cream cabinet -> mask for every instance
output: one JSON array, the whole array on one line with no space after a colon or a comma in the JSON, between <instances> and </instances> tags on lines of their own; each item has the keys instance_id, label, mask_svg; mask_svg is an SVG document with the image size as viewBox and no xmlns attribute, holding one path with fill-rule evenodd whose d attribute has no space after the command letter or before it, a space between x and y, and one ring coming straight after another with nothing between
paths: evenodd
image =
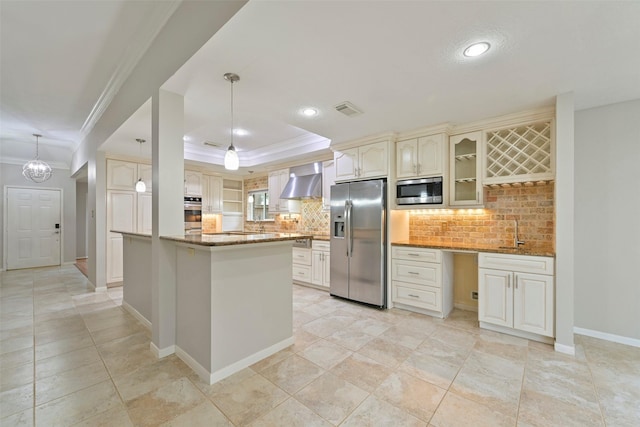
<instances>
[{"instance_id":1,"label":"cream cabinet","mask_svg":"<svg viewBox=\"0 0 640 427\"><path fill-rule=\"evenodd\" d=\"M294 282L311 283L312 250L309 248L302 248L294 247L292 250L292 277Z\"/></svg>"},{"instance_id":2,"label":"cream cabinet","mask_svg":"<svg viewBox=\"0 0 640 427\"><path fill-rule=\"evenodd\" d=\"M335 177L336 181L355 179L382 177L388 176L388 150L389 142L383 141L334 152Z\"/></svg>"},{"instance_id":3,"label":"cream cabinet","mask_svg":"<svg viewBox=\"0 0 640 427\"><path fill-rule=\"evenodd\" d=\"M202 209L203 213L210 214L221 213L223 210L223 178L215 176L203 175L202 178Z\"/></svg>"},{"instance_id":4,"label":"cream cabinet","mask_svg":"<svg viewBox=\"0 0 640 427\"><path fill-rule=\"evenodd\" d=\"M405 179L418 177L439 176L444 175L445 167L446 145L446 138L444 133L396 142L396 177L399 179Z\"/></svg>"},{"instance_id":5,"label":"cream cabinet","mask_svg":"<svg viewBox=\"0 0 640 427\"><path fill-rule=\"evenodd\" d=\"M444 254L441 250L423 248L396 246L392 246L392 297L394 305L402 308L411 309L426 310L426 314L442 318L447 317L453 307L453 294L452 285L445 279L451 276L450 272L452 265L450 254Z\"/></svg>"},{"instance_id":6,"label":"cream cabinet","mask_svg":"<svg viewBox=\"0 0 640 427\"><path fill-rule=\"evenodd\" d=\"M335 184L335 161L333 160L322 162L322 206L323 210L329 210L331 201L330 195L331 193L331 186Z\"/></svg>"},{"instance_id":7,"label":"cream cabinet","mask_svg":"<svg viewBox=\"0 0 640 427\"><path fill-rule=\"evenodd\" d=\"M483 185L553 180L555 175L555 156L553 120L544 121L494 130L486 131L486 144L484 160L485 166L484 170Z\"/></svg>"},{"instance_id":8,"label":"cream cabinet","mask_svg":"<svg viewBox=\"0 0 640 427\"><path fill-rule=\"evenodd\" d=\"M138 179L138 164L136 163L111 159L107 159L107 189L131 191L135 190L135 185Z\"/></svg>"},{"instance_id":9,"label":"cream cabinet","mask_svg":"<svg viewBox=\"0 0 640 427\"><path fill-rule=\"evenodd\" d=\"M327 241L319 241L313 240L312 245L311 280L312 284L328 288L330 287L330 243Z\"/></svg>"},{"instance_id":10,"label":"cream cabinet","mask_svg":"<svg viewBox=\"0 0 640 427\"><path fill-rule=\"evenodd\" d=\"M480 206L483 202L483 196L481 178L481 160L482 132L473 132L464 134L451 136L449 148L450 150L450 191L449 204L453 206Z\"/></svg>"},{"instance_id":11,"label":"cream cabinet","mask_svg":"<svg viewBox=\"0 0 640 427\"><path fill-rule=\"evenodd\" d=\"M120 231L137 232L137 193L133 191L107 190L107 257L106 274L107 283L119 282L123 280L122 261L123 252L122 243L122 235L119 233L113 233L112 230Z\"/></svg>"},{"instance_id":12,"label":"cream cabinet","mask_svg":"<svg viewBox=\"0 0 640 427\"><path fill-rule=\"evenodd\" d=\"M201 172L194 171L188 170L184 170L184 192L185 196L202 197L202 182L203 176Z\"/></svg>"},{"instance_id":13,"label":"cream cabinet","mask_svg":"<svg viewBox=\"0 0 640 427\"><path fill-rule=\"evenodd\" d=\"M289 169L282 169L280 170L269 172L268 181L269 209L269 213L284 213L288 212L288 200L279 198L289 179Z\"/></svg>"},{"instance_id":14,"label":"cream cabinet","mask_svg":"<svg viewBox=\"0 0 640 427\"><path fill-rule=\"evenodd\" d=\"M479 319L481 327L492 329L496 326L500 327L499 331L510 333L516 331L548 337L554 337L554 258L533 256L479 253ZM522 335L528 338L535 338L528 335Z\"/></svg>"},{"instance_id":15,"label":"cream cabinet","mask_svg":"<svg viewBox=\"0 0 640 427\"><path fill-rule=\"evenodd\" d=\"M136 208L137 214L136 232L139 233L152 235L152 194L148 192L144 193L137 193L137 206Z\"/></svg>"}]
</instances>

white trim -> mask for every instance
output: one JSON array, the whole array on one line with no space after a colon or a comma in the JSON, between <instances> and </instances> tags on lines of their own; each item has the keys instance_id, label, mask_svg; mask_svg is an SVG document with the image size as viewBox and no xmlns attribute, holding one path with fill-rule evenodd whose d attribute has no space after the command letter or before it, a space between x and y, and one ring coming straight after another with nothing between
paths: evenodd
<instances>
[{"instance_id":1,"label":"white trim","mask_svg":"<svg viewBox=\"0 0 640 427\"><path fill-rule=\"evenodd\" d=\"M151 330L151 326L152 326L151 322L144 317L141 313L132 306L126 302L122 300L122 307L132 315L140 322L149 330Z\"/></svg>"},{"instance_id":2,"label":"white trim","mask_svg":"<svg viewBox=\"0 0 640 427\"><path fill-rule=\"evenodd\" d=\"M155 38L181 3L181 1L175 0L166 0L158 3L165 7L154 9L151 15L147 17L145 25L141 26L138 32L139 36L131 40L121 60L82 126L81 131L82 138L79 138L79 142L74 146L74 152L79 147L80 143L91 131L102 116L122 86L148 49Z\"/></svg>"},{"instance_id":3,"label":"white trim","mask_svg":"<svg viewBox=\"0 0 640 427\"><path fill-rule=\"evenodd\" d=\"M292 336L273 345L259 351L253 354L216 371L211 373L183 350L176 346L176 355L184 362L196 372L203 381L207 382L211 385L238 372L243 369L248 367L294 344L294 337Z\"/></svg>"},{"instance_id":4,"label":"white trim","mask_svg":"<svg viewBox=\"0 0 640 427\"><path fill-rule=\"evenodd\" d=\"M61 265L66 266L75 265L76 262L74 261L64 261L66 262L62 262Z\"/></svg>"},{"instance_id":5,"label":"white trim","mask_svg":"<svg viewBox=\"0 0 640 427\"><path fill-rule=\"evenodd\" d=\"M150 344L150 349L154 355L158 358L163 358L170 355L175 353L176 351L176 346L174 345L169 346L162 349L159 349L152 341Z\"/></svg>"},{"instance_id":6,"label":"white trim","mask_svg":"<svg viewBox=\"0 0 640 427\"><path fill-rule=\"evenodd\" d=\"M502 333L519 337L547 344L554 344L554 338L533 333L499 325L495 325L490 323L480 321L479 326L480 328Z\"/></svg>"},{"instance_id":7,"label":"white trim","mask_svg":"<svg viewBox=\"0 0 640 427\"><path fill-rule=\"evenodd\" d=\"M94 284L94 292L98 293L99 292L107 292L108 289L107 286L100 287L96 287Z\"/></svg>"},{"instance_id":8,"label":"white trim","mask_svg":"<svg viewBox=\"0 0 640 427\"><path fill-rule=\"evenodd\" d=\"M206 382L210 380L211 375L207 369L201 365L185 351L176 345L176 356L180 359L196 373L202 380Z\"/></svg>"},{"instance_id":9,"label":"white trim","mask_svg":"<svg viewBox=\"0 0 640 427\"><path fill-rule=\"evenodd\" d=\"M575 355L575 347L562 344L555 342L554 345L554 350L557 352L566 354L571 355Z\"/></svg>"},{"instance_id":10,"label":"white trim","mask_svg":"<svg viewBox=\"0 0 640 427\"><path fill-rule=\"evenodd\" d=\"M0 163L13 165L23 166L27 162L34 159L32 158L27 158L7 157L3 157ZM66 170L70 170L70 167L67 163L47 160L47 164L53 169Z\"/></svg>"},{"instance_id":11,"label":"white trim","mask_svg":"<svg viewBox=\"0 0 640 427\"><path fill-rule=\"evenodd\" d=\"M587 329L574 326L573 331L576 334L582 335L595 338L627 345L635 347L640 347L640 339L637 339L618 335Z\"/></svg>"}]
</instances>

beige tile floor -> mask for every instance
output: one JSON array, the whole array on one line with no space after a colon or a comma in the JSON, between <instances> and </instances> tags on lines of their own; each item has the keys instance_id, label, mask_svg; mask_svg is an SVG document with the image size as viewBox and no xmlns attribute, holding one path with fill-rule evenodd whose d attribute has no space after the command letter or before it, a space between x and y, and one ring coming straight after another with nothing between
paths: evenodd
<instances>
[{"instance_id":1,"label":"beige tile floor","mask_svg":"<svg viewBox=\"0 0 640 427\"><path fill-rule=\"evenodd\" d=\"M578 336L576 358L555 353L550 346L478 329L474 313L456 311L444 321L399 310L380 311L329 297L326 292L293 286L295 345L212 386L204 384L174 355L158 361L149 351L149 332L121 308L122 288L114 288L105 293L93 293L83 275L72 266L0 273L0 426L86 426L332 426L640 426L640 349Z\"/></svg>"}]
</instances>

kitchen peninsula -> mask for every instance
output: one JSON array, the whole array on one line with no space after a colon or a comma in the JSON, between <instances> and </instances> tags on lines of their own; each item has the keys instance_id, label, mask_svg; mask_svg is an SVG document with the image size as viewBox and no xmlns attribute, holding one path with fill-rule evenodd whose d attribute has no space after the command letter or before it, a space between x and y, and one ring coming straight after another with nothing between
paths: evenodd
<instances>
[{"instance_id":1,"label":"kitchen peninsula","mask_svg":"<svg viewBox=\"0 0 640 427\"><path fill-rule=\"evenodd\" d=\"M161 236L161 240L169 241L175 245L176 314L175 353L204 380L212 384L288 346L293 344L292 315L292 243L297 238L312 237L303 234L281 233L247 234L241 233L222 233L207 235ZM128 281L128 272L133 278L141 275L134 273L141 246L134 243L143 236L124 232L124 288L137 285ZM124 306L128 303L125 295Z\"/></svg>"}]
</instances>

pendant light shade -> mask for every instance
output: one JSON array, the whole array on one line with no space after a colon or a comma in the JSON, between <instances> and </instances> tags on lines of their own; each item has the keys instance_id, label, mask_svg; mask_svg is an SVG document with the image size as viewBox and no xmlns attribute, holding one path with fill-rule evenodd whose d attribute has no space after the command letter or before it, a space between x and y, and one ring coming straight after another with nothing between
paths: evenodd
<instances>
[{"instance_id":1,"label":"pendant light shade","mask_svg":"<svg viewBox=\"0 0 640 427\"><path fill-rule=\"evenodd\" d=\"M146 185L144 181L143 181L141 177L139 177L139 178L135 185L135 191L139 193L143 193L146 192ZM140 154L141 152L143 143L146 142L144 139L138 139L140 138L136 139L136 142L138 142L140 146Z\"/></svg>"},{"instance_id":2,"label":"pendant light shade","mask_svg":"<svg viewBox=\"0 0 640 427\"><path fill-rule=\"evenodd\" d=\"M233 143L234 128L233 111L233 83L239 80L239 75L232 73L226 73L223 78L231 83L231 126L230 132L231 138L231 143L225 155L224 161L224 165L225 169L230 170L238 170L239 166L239 159Z\"/></svg>"},{"instance_id":3,"label":"pendant light shade","mask_svg":"<svg viewBox=\"0 0 640 427\"><path fill-rule=\"evenodd\" d=\"M46 162L39 160L39 138L43 135L37 134L33 134L36 138L36 155L35 159L31 160L24 165L22 175L27 179L33 182L37 183L41 183L47 181L51 177L52 173L52 169Z\"/></svg>"}]
</instances>

